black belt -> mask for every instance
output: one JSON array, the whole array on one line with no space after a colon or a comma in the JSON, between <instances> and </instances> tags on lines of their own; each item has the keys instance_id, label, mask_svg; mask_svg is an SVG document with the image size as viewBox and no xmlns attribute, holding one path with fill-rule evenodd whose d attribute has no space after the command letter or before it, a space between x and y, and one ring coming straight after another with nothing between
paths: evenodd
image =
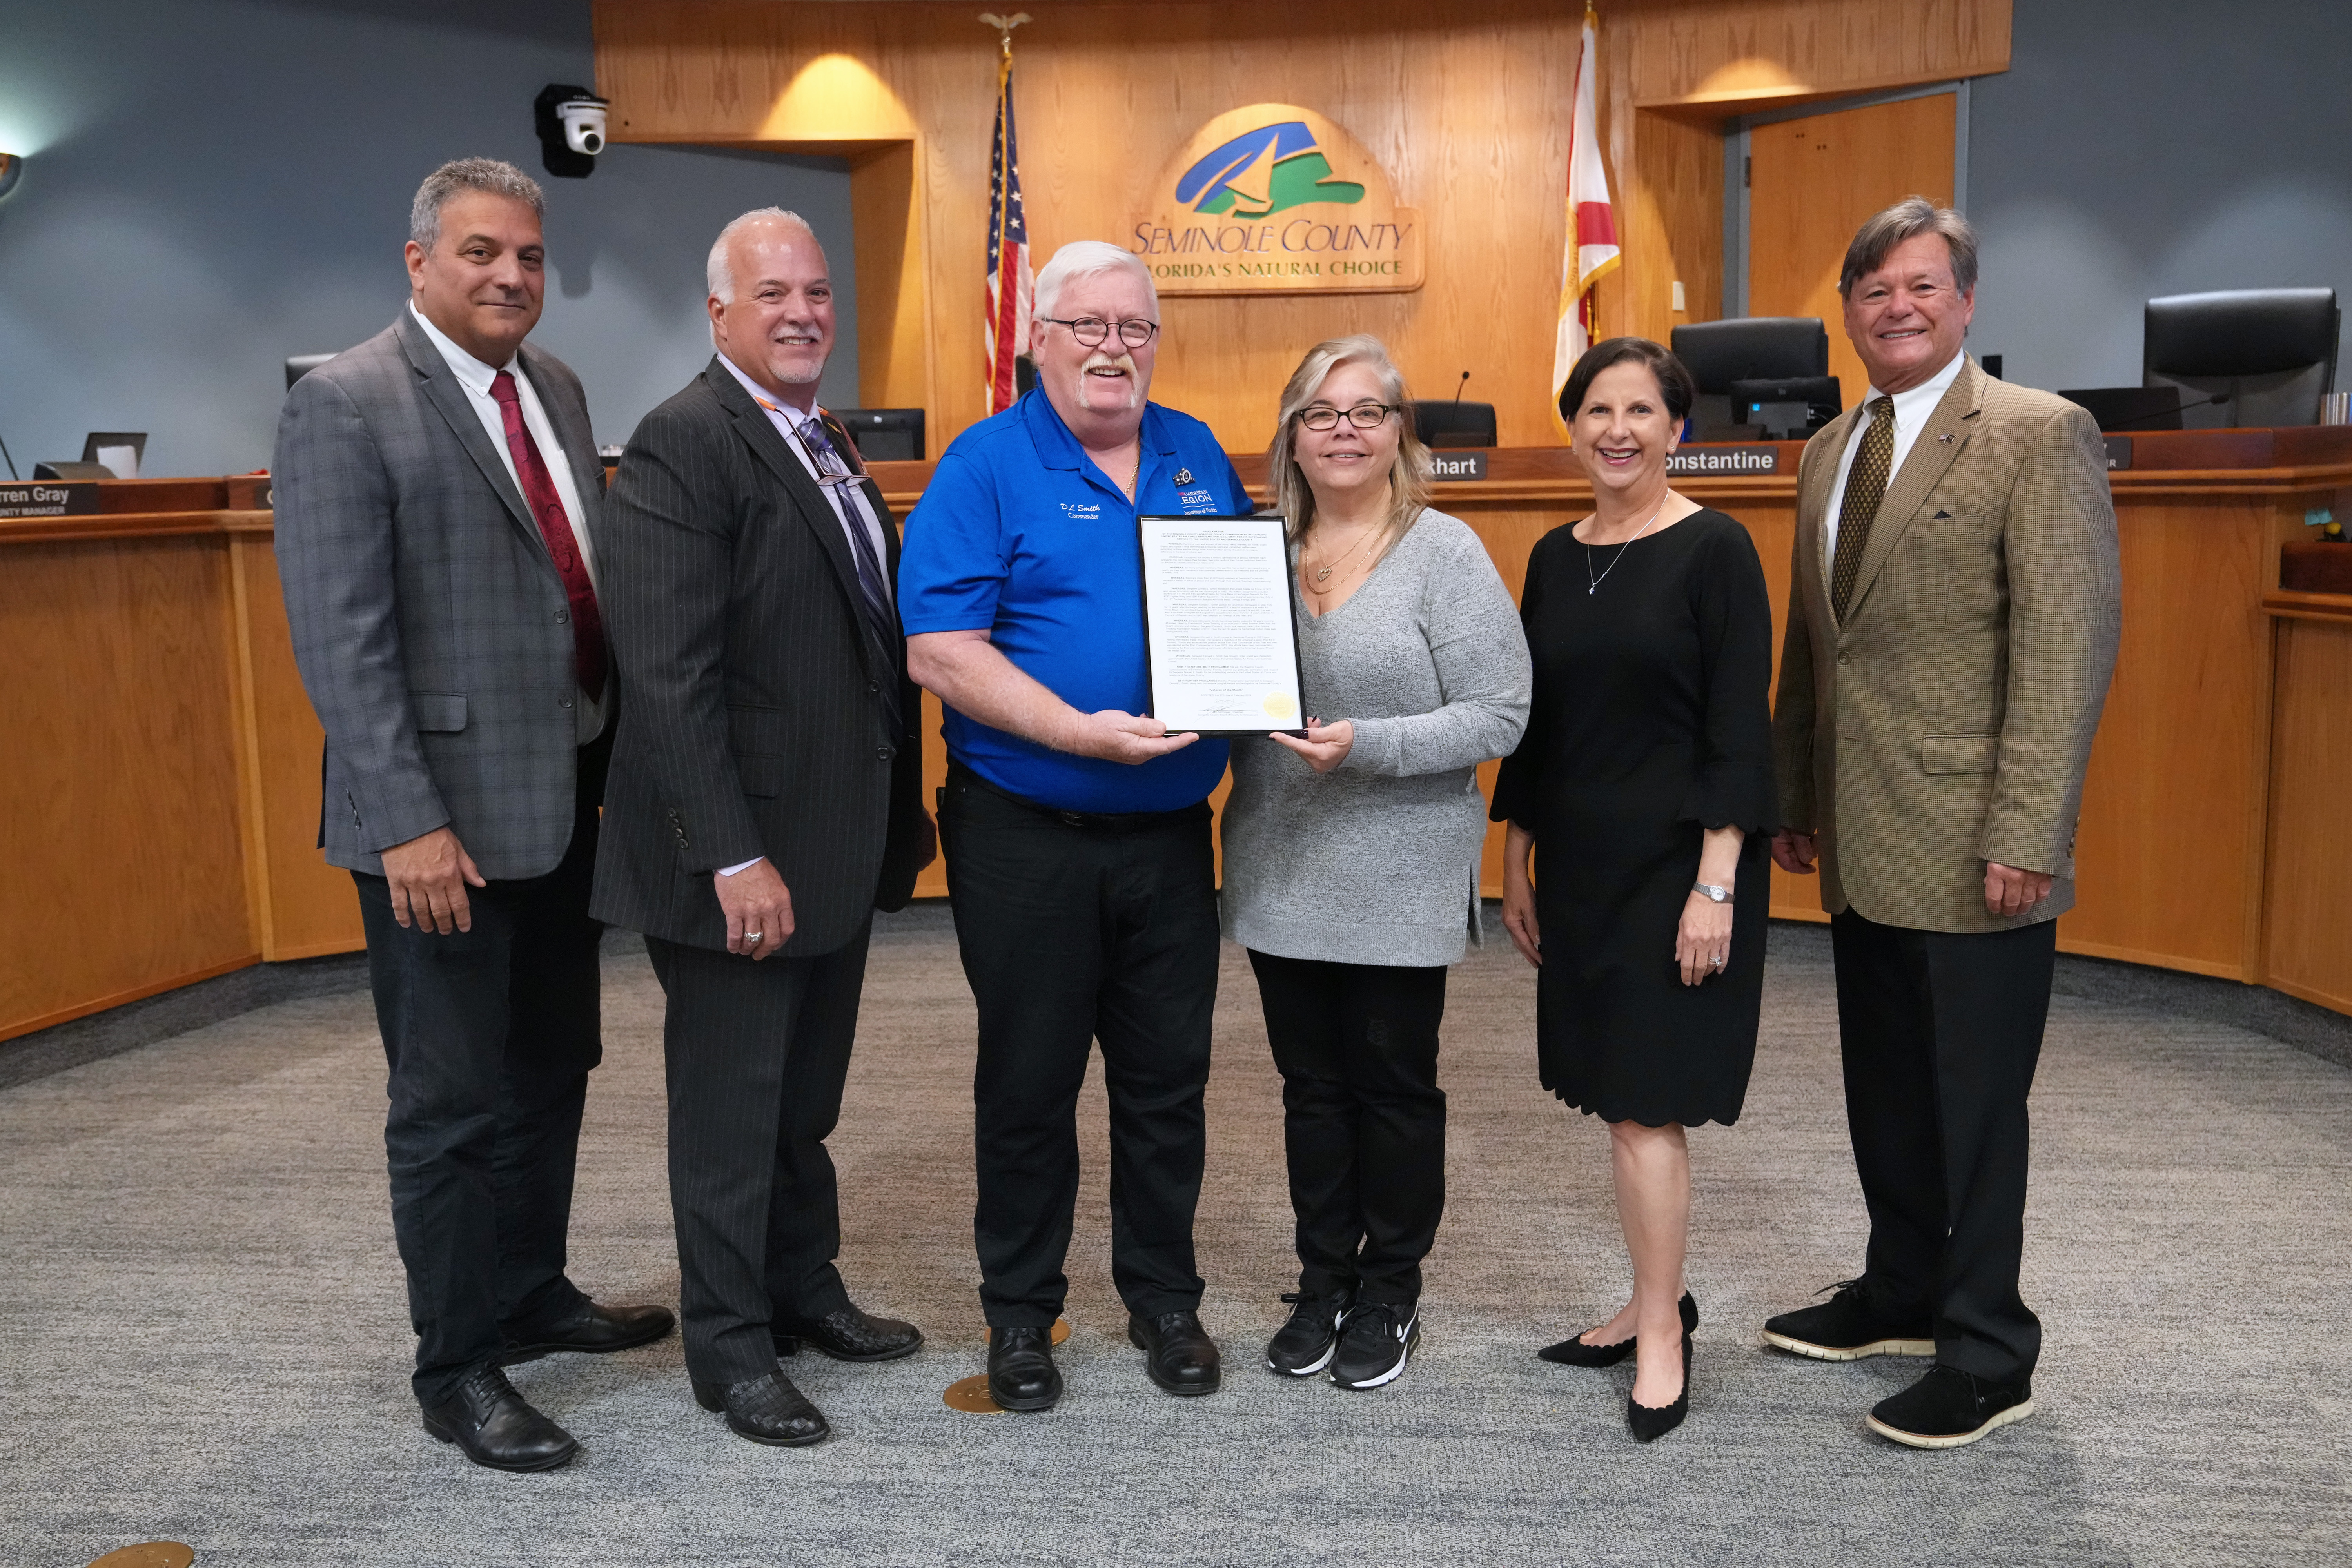
<instances>
[{"instance_id":1,"label":"black belt","mask_svg":"<svg viewBox=\"0 0 2352 1568\"><path fill-rule=\"evenodd\" d=\"M1116 814L1084 813L1055 807L1014 794L992 784L961 763L951 763L949 771L950 784L966 784L1023 809L1055 820L1066 826L1085 829L1118 832L1143 831L1196 818L1208 811L1206 801L1170 811Z\"/></svg>"}]
</instances>

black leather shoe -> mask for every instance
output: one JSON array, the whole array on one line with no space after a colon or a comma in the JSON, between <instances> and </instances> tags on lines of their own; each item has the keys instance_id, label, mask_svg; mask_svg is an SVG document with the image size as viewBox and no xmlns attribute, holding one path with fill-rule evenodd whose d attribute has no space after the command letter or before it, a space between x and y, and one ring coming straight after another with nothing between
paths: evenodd
<instances>
[{"instance_id":1,"label":"black leather shoe","mask_svg":"<svg viewBox=\"0 0 2352 1568\"><path fill-rule=\"evenodd\" d=\"M2034 1411L2029 1377L2014 1384L1994 1384L1939 1362L1908 1389L1878 1404L1866 1418L1870 1429L1893 1441L1918 1448L1941 1449L1969 1445L2000 1426L2026 1417Z\"/></svg>"},{"instance_id":2,"label":"black leather shoe","mask_svg":"<svg viewBox=\"0 0 2352 1568\"><path fill-rule=\"evenodd\" d=\"M1683 1423L1688 1412L1692 1347L1691 1336L1685 1331L1681 1342L1683 1363L1683 1386L1675 1400L1666 1407L1654 1407L1638 1403L1629 1395L1627 1405L1627 1421L1630 1431L1637 1441L1647 1444L1673 1430Z\"/></svg>"},{"instance_id":3,"label":"black leather shoe","mask_svg":"<svg viewBox=\"0 0 2352 1568\"><path fill-rule=\"evenodd\" d=\"M1601 1369L1617 1364L1633 1353L1637 1337L1629 1335L1626 1339L1608 1344L1593 1344L1578 1336L1546 1347L1537 1352L1539 1358L1559 1364ZM1686 1291L1677 1305L1685 1336L1696 1331L1699 1313L1694 1297Z\"/></svg>"},{"instance_id":4,"label":"black leather shoe","mask_svg":"<svg viewBox=\"0 0 2352 1568\"><path fill-rule=\"evenodd\" d=\"M1051 1354L1051 1329L1044 1327L1006 1327L992 1325L987 1373L990 1396L1006 1411L1034 1412L1051 1408L1063 1394L1064 1384Z\"/></svg>"},{"instance_id":5,"label":"black leather shoe","mask_svg":"<svg viewBox=\"0 0 2352 1568\"><path fill-rule=\"evenodd\" d=\"M605 1353L634 1348L666 1337L675 1327L675 1316L667 1308L656 1305L606 1307L584 1298L572 1311L545 1324L509 1336L501 1350L501 1361L514 1363L562 1352Z\"/></svg>"},{"instance_id":6,"label":"black leather shoe","mask_svg":"<svg viewBox=\"0 0 2352 1568\"><path fill-rule=\"evenodd\" d=\"M1856 1279L1824 1289L1835 1292L1828 1302L1769 1318L1763 1329L1767 1342L1795 1354L1832 1362L1849 1362L1882 1354L1931 1357L1937 1352L1931 1325L1924 1312L1897 1317L1882 1312L1873 1300L1864 1279Z\"/></svg>"},{"instance_id":7,"label":"black leather shoe","mask_svg":"<svg viewBox=\"0 0 2352 1568\"><path fill-rule=\"evenodd\" d=\"M1147 1373L1157 1385L1171 1394L1190 1396L1214 1393L1221 1385L1221 1355L1193 1310L1177 1310L1149 1318L1130 1313L1129 1336L1131 1342L1145 1352Z\"/></svg>"},{"instance_id":8,"label":"black leather shoe","mask_svg":"<svg viewBox=\"0 0 2352 1568\"><path fill-rule=\"evenodd\" d=\"M567 1431L523 1400L496 1364L487 1364L467 1375L450 1397L423 1410L423 1426L435 1438L457 1445L477 1465L506 1471L532 1472L562 1467L576 1456L580 1446Z\"/></svg>"},{"instance_id":9,"label":"black leather shoe","mask_svg":"<svg viewBox=\"0 0 2352 1568\"><path fill-rule=\"evenodd\" d=\"M831 1429L824 1417L780 1369L723 1386L698 1382L693 1384L695 1400L706 1410L724 1413L728 1428L751 1441L777 1447L808 1447L826 1439Z\"/></svg>"},{"instance_id":10,"label":"black leather shoe","mask_svg":"<svg viewBox=\"0 0 2352 1568\"><path fill-rule=\"evenodd\" d=\"M793 1356L803 1342L835 1360L856 1363L874 1363L901 1358L914 1352L924 1342L920 1331L908 1322L872 1316L851 1304L818 1318L778 1317L771 1325L778 1356Z\"/></svg>"}]
</instances>

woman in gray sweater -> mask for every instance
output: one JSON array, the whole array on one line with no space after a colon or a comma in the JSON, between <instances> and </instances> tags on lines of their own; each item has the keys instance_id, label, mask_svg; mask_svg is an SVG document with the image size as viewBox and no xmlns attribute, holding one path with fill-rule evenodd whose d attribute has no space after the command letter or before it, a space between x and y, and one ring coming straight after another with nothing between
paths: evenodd
<instances>
[{"instance_id":1,"label":"woman in gray sweater","mask_svg":"<svg viewBox=\"0 0 2352 1568\"><path fill-rule=\"evenodd\" d=\"M1318 344L1286 385L1269 464L1277 508L1288 523L1305 696L1312 714L1304 740L1283 734L1233 744L1234 787L1223 816L1224 934L1248 948L1285 1092L1286 1154L1301 1273L1291 1316L1266 1348L1272 1371L1366 1389L1394 1380L1417 1342L1420 1270L1443 1212L1445 1101L1435 1077L1446 972L1480 928L1479 865L1486 827L1475 766L1515 749L1528 712L1531 666L1517 614L1481 542L1463 522L1428 508L1427 454L1413 435L1403 382L1378 339L1360 334Z\"/></svg>"}]
</instances>

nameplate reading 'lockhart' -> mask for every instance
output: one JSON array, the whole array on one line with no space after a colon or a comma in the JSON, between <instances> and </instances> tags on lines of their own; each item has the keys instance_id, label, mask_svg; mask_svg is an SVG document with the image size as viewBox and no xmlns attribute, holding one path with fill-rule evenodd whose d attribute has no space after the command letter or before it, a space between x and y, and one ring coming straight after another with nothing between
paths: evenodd
<instances>
[{"instance_id":1,"label":"nameplate reading 'lockhart'","mask_svg":"<svg viewBox=\"0 0 2352 1568\"><path fill-rule=\"evenodd\" d=\"M1780 470L1780 448L1769 444L1683 447L1665 458L1665 472L1671 477L1726 477L1777 474Z\"/></svg>"},{"instance_id":2,"label":"nameplate reading 'lockhart'","mask_svg":"<svg viewBox=\"0 0 2352 1568\"><path fill-rule=\"evenodd\" d=\"M1432 478L1439 481L1484 480L1488 477L1487 453L1482 449L1454 451L1433 450L1430 455Z\"/></svg>"},{"instance_id":3,"label":"nameplate reading 'lockhart'","mask_svg":"<svg viewBox=\"0 0 2352 1568\"><path fill-rule=\"evenodd\" d=\"M86 481L41 481L26 483L0 483L0 519L93 515L99 511L98 483Z\"/></svg>"},{"instance_id":4,"label":"nameplate reading 'lockhart'","mask_svg":"<svg viewBox=\"0 0 2352 1568\"><path fill-rule=\"evenodd\" d=\"M1351 136L1313 110L1286 104L1261 104L1229 111L1211 121L1159 172L1124 242L1149 267L1160 294L1326 293L1415 290L1423 285L1424 240L1418 210L1397 206L1387 174Z\"/></svg>"}]
</instances>

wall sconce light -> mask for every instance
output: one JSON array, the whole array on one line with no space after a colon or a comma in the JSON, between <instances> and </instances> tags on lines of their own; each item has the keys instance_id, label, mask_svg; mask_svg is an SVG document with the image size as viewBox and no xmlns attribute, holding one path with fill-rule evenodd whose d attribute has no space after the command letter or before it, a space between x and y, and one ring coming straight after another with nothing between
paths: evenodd
<instances>
[{"instance_id":1,"label":"wall sconce light","mask_svg":"<svg viewBox=\"0 0 2352 1568\"><path fill-rule=\"evenodd\" d=\"M5 198L14 188L21 177L25 161L21 155L0 153L0 198Z\"/></svg>"}]
</instances>

